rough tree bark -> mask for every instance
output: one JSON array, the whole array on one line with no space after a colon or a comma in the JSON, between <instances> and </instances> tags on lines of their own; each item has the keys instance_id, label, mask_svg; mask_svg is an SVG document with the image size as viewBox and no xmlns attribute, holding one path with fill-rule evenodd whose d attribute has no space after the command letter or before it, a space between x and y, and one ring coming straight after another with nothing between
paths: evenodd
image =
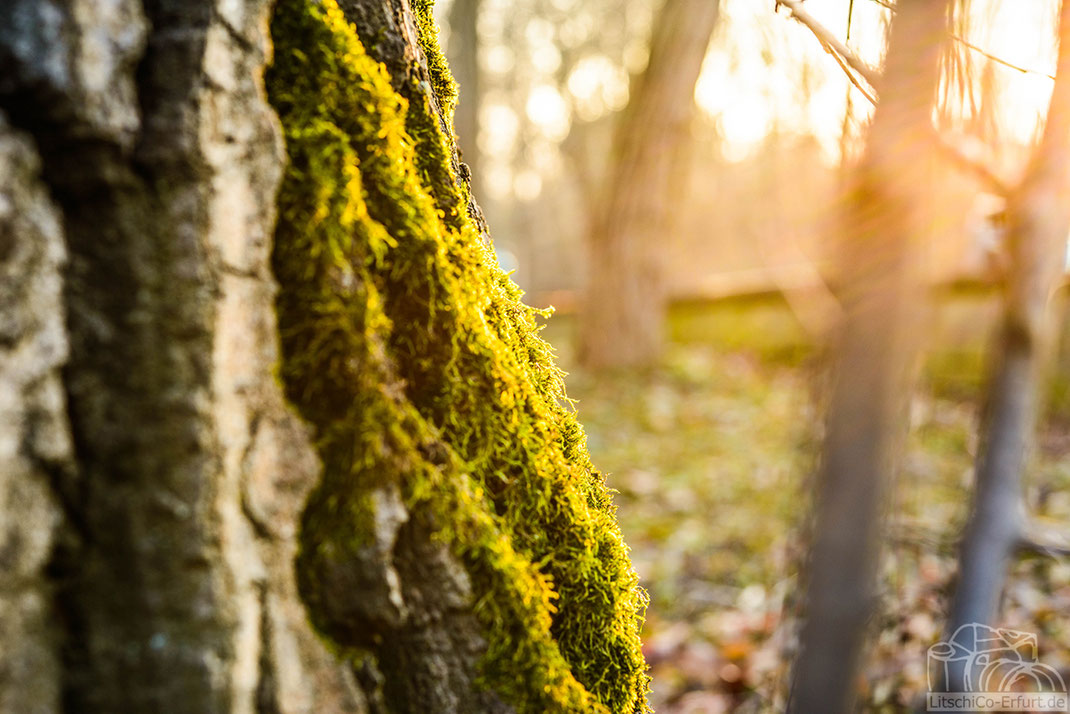
<instances>
[{"instance_id":1,"label":"rough tree bark","mask_svg":"<svg viewBox=\"0 0 1070 714\"><path fill-rule=\"evenodd\" d=\"M267 2L30 1L5 3L0 11L0 105L11 123L3 128L5 270L22 276L1 285L10 332L3 372L16 387L14 411L5 410L5 442L16 445L14 467L0 470L5 486L3 551L19 568L5 569L1 701L33 703L7 711L165 711L175 712L363 710L352 676L318 641L298 600L291 562L296 549L295 520L318 469L305 429L286 407L275 377L274 285L268 264L274 196L283 165L278 133L258 78L265 61ZM56 549L48 548L49 523L55 523Z\"/></svg>"},{"instance_id":2,"label":"rough tree bark","mask_svg":"<svg viewBox=\"0 0 1070 714\"><path fill-rule=\"evenodd\" d=\"M905 428L910 374L919 322L921 286L917 259L919 247L935 239L930 201L931 112L939 77L939 61L950 3L927 0L900 0L893 22L884 72L877 82L880 100L841 220L843 235L843 317L816 500L816 517L808 571L806 613L789 702L789 712L854 712L856 676L867 623L873 610L882 500L892 474L895 452Z\"/></svg>"},{"instance_id":3,"label":"rough tree bark","mask_svg":"<svg viewBox=\"0 0 1070 714\"><path fill-rule=\"evenodd\" d=\"M1027 443L1033 433L1042 357L1052 326L1049 303L1062 273L1067 235L1070 231L1070 2L1063 2L1060 13L1058 68L1043 137L1034 150L1024 177L1009 199L1006 213L1010 262L998 345L987 392L971 513L963 537L959 561L959 574L949 622L949 634L965 624L994 622L1009 560L1022 534L1024 506L1020 487Z\"/></svg>"},{"instance_id":4,"label":"rough tree bark","mask_svg":"<svg viewBox=\"0 0 1070 714\"><path fill-rule=\"evenodd\" d=\"M670 237L674 197L681 187L682 151L686 148L694 102L693 93L717 18L719 3L715 0L666 0L654 21L647 69L633 82L631 98L615 131L613 149L600 194L595 198L587 240L589 257L588 280L581 316L578 356L588 367L616 367L639 366L655 361L663 348L666 299L660 258Z\"/></svg>"},{"instance_id":5,"label":"rough tree bark","mask_svg":"<svg viewBox=\"0 0 1070 714\"><path fill-rule=\"evenodd\" d=\"M53 477L71 466L72 450L65 412L60 369L67 355L61 273L66 257L59 214L39 179L39 159L28 137L15 133L5 122L0 121L0 422L0 711L43 713L55 711L60 697L59 654L50 612L54 587L45 573L60 521L61 505L53 487Z\"/></svg>"},{"instance_id":6,"label":"rough tree bark","mask_svg":"<svg viewBox=\"0 0 1070 714\"><path fill-rule=\"evenodd\" d=\"M272 109L262 81L269 48L268 0L14 0L0 5L0 567L0 710L23 712L181 712L636 711L645 708L646 678L637 640L645 599L625 555L603 480L587 459L581 427L559 405L561 379L512 285L489 265L485 227L463 181L448 128L453 83L434 44L429 3L345 1L283 0L276 9ZM286 93L312 90L296 108Z\"/></svg>"}]
</instances>

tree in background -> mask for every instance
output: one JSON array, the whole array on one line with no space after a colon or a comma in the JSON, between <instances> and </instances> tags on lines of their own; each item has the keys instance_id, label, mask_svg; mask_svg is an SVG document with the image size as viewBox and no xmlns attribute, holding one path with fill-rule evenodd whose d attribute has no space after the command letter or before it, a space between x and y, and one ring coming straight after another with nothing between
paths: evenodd
<instances>
[{"instance_id":1,"label":"tree in background","mask_svg":"<svg viewBox=\"0 0 1070 714\"><path fill-rule=\"evenodd\" d=\"M544 301L548 290L576 287L583 271L582 244L587 205L577 196L564 145L578 127L599 124L627 104L628 71L645 62L653 0L480 0L478 22L478 115L481 123L475 175L480 203L495 231L495 243L507 265L515 256L516 278L525 290L536 290L535 300ZM450 54L467 54L471 15L461 10L464 0L449 4L450 31L447 48ZM464 72L455 72L463 90L455 121L465 161L473 149L463 135L465 103L473 101ZM601 127L594 143L584 134L583 147L604 158ZM555 298L550 301L567 310L570 305Z\"/></svg>"},{"instance_id":2,"label":"tree in background","mask_svg":"<svg viewBox=\"0 0 1070 714\"><path fill-rule=\"evenodd\" d=\"M626 554L602 477L589 462L582 430L564 402L562 379L514 285L495 267L449 133L454 87L439 51L428 2L353 0L280 0L269 25L275 57L264 88L269 3L161 0L106 3L17 1L0 7L0 306L0 445L0 707L3 711L210 712L641 712L648 682L638 640L645 600Z\"/></svg>"},{"instance_id":3,"label":"tree in background","mask_svg":"<svg viewBox=\"0 0 1070 714\"><path fill-rule=\"evenodd\" d=\"M816 516L807 577L804 624L789 699L789 712L854 712L856 680L867 623L875 606L874 590L879 553L881 505L890 483L906 419L923 286L918 257L923 246L934 240L932 108L940 78L939 64L951 2L900 0L892 27L883 75L875 79L880 98L841 218L843 241L841 301L844 308L816 497ZM801 16L796 3L785 3Z\"/></svg>"},{"instance_id":4,"label":"tree in background","mask_svg":"<svg viewBox=\"0 0 1070 714\"><path fill-rule=\"evenodd\" d=\"M901 127L900 147L913 146L919 156L925 151L924 142L984 180L987 188L1006 198L1008 265L1002 318L987 394L976 466L977 480L970 516L961 544L959 579L947 628L949 637L961 627L974 623L996 623L1008 560L1018 546L1047 551L1048 545L1031 541L1022 522L1021 473L1035 415L1044 347L1050 338L1049 302L1061 279L1070 214L1065 205L1070 189L1070 104L1067 78L1070 49L1060 40L1058 68L1044 132L1017 187L1009 189L989 161L959 154L946 134L936 134L923 115L925 105L919 94L914 122ZM865 546L876 552L873 529L865 523L876 514L872 504L879 501L879 493L864 476L847 477L844 464L860 472L873 460L866 458L867 431L857 431L852 439L836 444L837 434L850 431L844 424L870 424L874 406L837 400L838 386L831 408L816 539L811 566L810 611L822 613L818 625L810 614L798 663L792 706L803 712L833 693L851 692L850 682L841 678L845 652L851 655L851 636L861 642L862 611L872 573L859 577L861 562L873 568L873 554L861 559ZM981 51L962 39L970 3L959 0L949 8L954 43L944 43L943 77L936 95L940 129L957 124L979 144L991 144L996 134L994 86L990 70L977 80L966 52ZM890 97L883 91L861 169L865 171ZM781 1L829 47L828 33L810 20L797 2ZM873 85L880 84L847 52L837 49L846 72L856 71ZM841 357L841 381L849 364L863 373L861 355L851 363L846 352ZM859 282L849 294L879 294L879 287ZM1062 3L1059 38L1066 36L1070 12ZM848 283L860 274L864 256L854 255ZM877 379L879 370L851 388L860 394ZM892 80L891 66L880 79L889 88L904 86ZM907 11L902 3L896 9L895 29L904 22ZM837 461L843 471L832 490L828 486ZM843 337L845 347L852 345L850 318ZM964 691L965 683L946 682L949 691ZM888 175L887 181L910 174L900 169ZM882 331L902 323L886 317ZM1007 64L1004 60L985 54L987 60ZM890 342L873 351L883 355ZM1008 64L1019 72L1036 72ZM897 430L894 418L886 428ZM878 437L890 443L895 435ZM843 572L848 562L854 575ZM922 205L920 193L913 202Z\"/></svg>"},{"instance_id":5,"label":"tree in background","mask_svg":"<svg viewBox=\"0 0 1070 714\"><path fill-rule=\"evenodd\" d=\"M480 7L480 0L453 0L449 12L450 41L448 47L450 69L458 84L460 93L453 119L453 127L463 160L467 166L474 195L482 195L479 185L481 178L479 155L479 116L481 92L478 24Z\"/></svg>"},{"instance_id":6,"label":"tree in background","mask_svg":"<svg viewBox=\"0 0 1070 714\"><path fill-rule=\"evenodd\" d=\"M610 162L591 211L588 239L589 262L587 286L581 309L579 358L588 367L621 367L647 365L659 357L664 342L666 294L661 267L661 255L670 239L674 200L683 184L681 157L687 145L694 103L693 93L718 15L718 3L711 0L666 0L654 21L647 67L633 83L633 92L615 131Z\"/></svg>"},{"instance_id":7,"label":"tree in background","mask_svg":"<svg viewBox=\"0 0 1070 714\"><path fill-rule=\"evenodd\" d=\"M1067 236L1070 228L1070 2L1062 2L1060 15L1058 69L1042 139L1034 148L1023 179L1008 198L1006 216L1009 264L1001 323L992 361L976 464L976 487L961 547L959 572L948 629L951 634L960 626L972 623L992 623L998 616L1000 599L1009 559L1024 536L1022 482L1026 448L1031 439L1040 388L1041 361L1054 325L1048 304L1063 275Z\"/></svg>"}]
</instances>

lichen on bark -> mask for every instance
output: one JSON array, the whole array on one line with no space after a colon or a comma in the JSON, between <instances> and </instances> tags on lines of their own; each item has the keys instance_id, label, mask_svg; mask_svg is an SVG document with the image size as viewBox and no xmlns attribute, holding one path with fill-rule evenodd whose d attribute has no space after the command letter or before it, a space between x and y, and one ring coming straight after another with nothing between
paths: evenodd
<instances>
[{"instance_id":1,"label":"lichen on bark","mask_svg":"<svg viewBox=\"0 0 1070 714\"><path fill-rule=\"evenodd\" d=\"M425 626L409 601L399 542L426 527L429 543L445 546L465 572L451 576L450 594L463 598L480 631L477 686L519 712L645 712L648 679L638 640L646 599L627 555L604 478L591 464L582 429L569 405L551 349L538 335L537 312L521 302L521 293L499 267L465 206L467 194L452 167L453 142L419 87L400 93L397 86L420 82L415 72L399 78L366 52L356 29L334 0L280 0L271 25L276 56L267 76L270 99L282 121L289 163L280 193L273 266L281 288L277 303L283 354L280 372L288 395L315 432L324 473L304 512L297 573L315 625L340 648L366 650L377 656L387 681L407 675L391 669L385 653L397 635ZM431 66L441 56L431 44L428 26L418 32ZM435 94L453 85L443 62L434 86ZM427 2L418 5L417 24L430 22ZM363 592L338 592L347 583Z\"/></svg>"}]
</instances>

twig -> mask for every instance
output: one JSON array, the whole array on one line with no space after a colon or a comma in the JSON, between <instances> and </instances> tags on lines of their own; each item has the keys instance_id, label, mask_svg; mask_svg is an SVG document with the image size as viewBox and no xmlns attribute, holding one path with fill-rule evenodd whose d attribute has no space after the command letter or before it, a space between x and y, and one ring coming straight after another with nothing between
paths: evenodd
<instances>
[{"instance_id":1,"label":"twig","mask_svg":"<svg viewBox=\"0 0 1070 714\"><path fill-rule=\"evenodd\" d=\"M976 175L982 182L986 184L991 192L999 196L1007 197L1010 193L1011 189L986 160L970 156L959 146L934 130L934 136L939 146L950 159L962 168Z\"/></svg>"},{"instance_id":2,"label":"twig","mask_svg":"<svg viewBox=\"0 0 1070 714\"><path fill-rule=\"evenodd\" d=\"M951 38L959 42L968 48L982 55L988 59L1009 68L1025 74L1033 74L1055 80L1055 76L1041 71L1023 67L1016 65L996 56L973 44L961 36L952 34Z\"/></svg>"},{"instance_id":3,"label":"twig","mask_svg":"<svg viewBox=\"0 0 1070 714\"><path fill-rule=\"evenodd\" d=\"M1023 528L1021 534L1016 543L1016 550L1021 553L1028 553L1056 558L1070 556L1070 533L1030 520Z\"/></svg>"},{"instance_id":4,"label":"twig","mask_svg":"<svg viewBox=\"0 0 1070 714\"><path fill-rule=\"evenodd\" d=\"M826 46L831 48L845 60L847 64L867 81L872 86L876 87L876 81L880 75L878 71L874 69L864 62L852 52L830 31L814 19L807 11L802 8L802 3L798 0L776 0L778 7L782 5L790 10L792 18L804 25Z\"/></svg>"},{"instance_id":5,"label":"twig","mask_svg":"<svg viewBox=\"0 0 1070 714\"><path fill-rule=\"evenodd\" d=\"M783 5L791 11L791 16L809 29L841 68L853 86L859 90L871 104L876 105L878 98L859 83L857 72L871 87L876 88L878 73L834 37L831 32L801 8L799 0L777 0L777 6ZM994 193L1001 196L1007 196L1010 189L1000 176L985 161L969 156L959 147L934 130L933 137L937 147L947 155L954 163L977 176Z\"/></svg>"},{"instance_id":6,"label":"twig","mask_svg":"<svg viewBox=\"0 0 1070 714\"><path fill-rule=\"evenodd\" d=\"M925 549L941 553L953 552L958 544L956 538L937 529L919 523L903 522L891 522L885 528L890 540L897 545ZM1015 541L1015 549L1018 553L1059 558L1070 556L1070 534L1054 533L1047 530L1042 531L1031 525L1025 528L1023 534Z\"/></svg>"},{"instance_id":7,"label":"twig","mask_svg":"<svg viewBox=\"0 0 1070 714\"><path fill-rule=\"evenodd\" d=\"M1023 538L1018 540L1015 548L1021 553L1025 553L1056 558L1061 558L1070 556L1070 545L1038 542Z\"/></svg>"},{"instance_id":8,"label":"twig","mask_svg":"<svg viewBox=\"0 0 1070 714\"><path fill-rule=\"evenodd\" d=\"M894 545L926 550L944 554L953 554L956 546L956 540L955 536L918 522L898 521L891 521L885 527L887 536Z\"/></svg>"},{"instance_id":9,"label":"twig","mask_svg":"<svg viewBox=\"0 0 1070 714\"><path fill-rule=\"evenodd\" d=\"M824 48L834 59L844 72L851 83L861 94L875 106L877 102L876 98L866 90L858 80L855 74L845 62L841 55L826 44L823 44Z\"/></svg>"},{"instance_id":10,"label":"twig","mask_svg":"<svg viewBox=\"0 0 1070 714\"><path fill-rule=\"evenodd\" d=\"M950 34L951 38L992 61L1024 74L1032 74L1048 78L1054 80L1055 76L1045 72L1020 66L1012 63L992 54L980 47L970 42L963 37L955 34ZM871 0L882 7L890 10L894 12L897 11L895 5L887 0Z\"/></svg>"}]
</instances>

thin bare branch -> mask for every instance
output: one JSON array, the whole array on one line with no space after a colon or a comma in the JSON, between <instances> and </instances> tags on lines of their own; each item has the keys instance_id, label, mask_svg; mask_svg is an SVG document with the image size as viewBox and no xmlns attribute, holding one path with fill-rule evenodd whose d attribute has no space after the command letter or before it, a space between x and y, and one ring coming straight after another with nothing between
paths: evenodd
<instances>
[{"instance_id":1,"label":"thin bare branch","mask_svg":"<svg viewBox=\"0 0 1070 714\"><path fill-rule=\"evenodd\" d=\"M878 104L875 93L868 91L859 80L858 74L872 87L876 87L877 71L870 67L848 48L836 40L831 32L800 7L801 3L797 0L777 0L777 5L783 5L791 11L791 16L809 29L841 68L851 83L872 105ZM989 191L1001 196L1007 196L1010 190L1007 184L989 164L981 158L970 156L960 147L934 130L933 137L938 148L943 152L957 165L979 178L987 187Z\"/></svg>"},{"instance_id":2,"label":"thin bare branch","mask_svg":"<svg viewBox=\"0 0 1070 714\"><path fill-rule=\"evenodd\" d=\"M951 161L968 172L972 173L986 185L989 191L997 195L1005 197L1009 195L1011 188L1003 178L991 167L990 163L979 157L972 156L962 147L947 137L942 135L934 129L934 135L940 148Z\"/></svg>"},{"instance_id":3,"label":"thin bare branch","mask_svg":"<svg viewBox=\"0 0 1070 714\"><path fill-rule=\"evenodd\" d=\"M1016 550L1020 553L1051 557L1058 559L1070 556L1070 544L1062 543L1049 543L1036 541L1023 538L1016 543Z\"/></svg>"},{"instance_id":4,"label":"thin bare branch","mask_svg":"<svg viewBox=\"0 0 1070 714\"><path fill-rule=\"evenodd\" d=\"M823 44L824 48L834 59L843 71L851 83L869 102L875 106L877 102L876 97L871 94L862 84L841 55L832 48L826 44Z\"/></svg>"},{"instance_id":5,"label":"thin bare branch","mask_svg":"<svg viewBox=\"0 0 1070 714\"><path fill-rule=\"evenodd\" d=\"M952 39L962 44L966 47L980 54L990 60L1006 67L1025 74L1032 74L1054 80L1055 76L1046 72L1017 65L992 54L980 47L970 42L960 35L951 34ZM897 8L894 3L884 0L870 0L882 7L895 12Z\"/></svg>"},{"instance_id":6,"label":"thin bare branch","mask_svg":"<svg viewBox=\"0 0 1070 714\"><path fill-rule=\"evenodd\" d=\"M1055 75L1044 72L1016 65L990 53L965 39L961 36L952 34L952 38L966 47L982 55L992 61L1011 69L1015 70L1024 74L1031 74L1048 78L1055 81Z\"/></svg>"},{"instance_id":7,"label":"thin bare branch","mask_svg":"<svg viewBox=\"0 0 1070 714\"><path fill-rule=\"evenodd\" d=\"M876 83L880 73L863 61L841 42L835 35L816 20L802 7L803 3L799 0L776 0L778 6L783 6L789 9L791 13L791 17L805 26L826 46L831 48L845 60L848 65L872 86L876 87Z\"/></svg>"},{"instance_id":8,"label":"thin bare branch","mask_svg":"<svg viewBox=\"0 0 1070 714\"><path fill-rule=\"evenodd\" d=\"M1048 522L1035 519L1027 519L1018 537L1015 547L1019 553L1040 555L1059 558L1070 555L1070 532L1060 526Z\"/></svg>"}]
</instances>

